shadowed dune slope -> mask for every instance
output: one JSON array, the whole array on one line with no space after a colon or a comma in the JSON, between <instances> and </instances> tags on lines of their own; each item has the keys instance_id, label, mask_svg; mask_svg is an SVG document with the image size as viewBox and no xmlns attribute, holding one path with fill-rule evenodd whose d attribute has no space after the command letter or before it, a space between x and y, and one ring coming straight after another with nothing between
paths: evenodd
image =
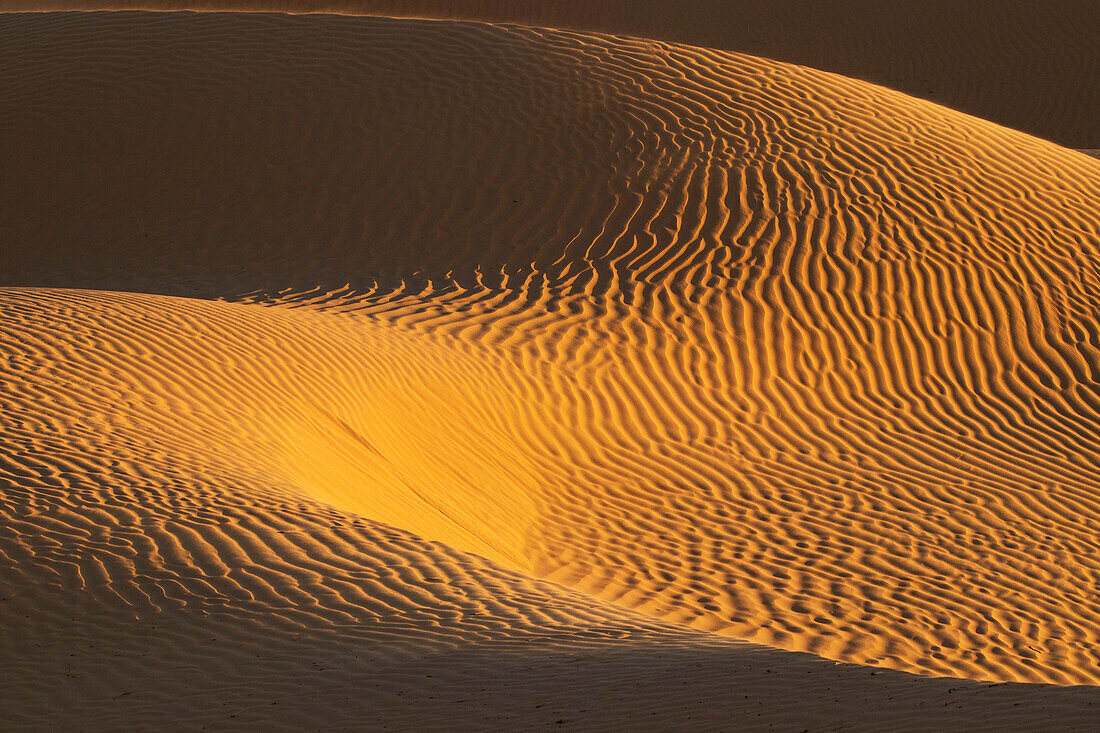
<instances>
[{"instance_id":1,"label":"shadowed dune slope","mask_svg":"<svg viewBox=\"0 0 1100 733\"><path fill-rule=\"evenodd\" d=\"M1100 43L1100 6L1092 0L1049 0L1039 5L1018 0L828 0L556 0L549 2L502 0L91 0L6 0L0 6L9 10L130 8L134 9L259 10L297 12L335 12L500 22L629 35L741 52L804 65L878 83L1075 148L1100 146Z\"/></svg>"},{"instance_id":2,"label":"shadowed dune slope","mask_svg":"<svg viewBox=\"0 0 1100 733\"><path fill-rule=\"evenodd\" d=\"M621 692L617 704L574 722L670 725L669 710L787 728L833 722L904 728L916 711L944 724L963 719L1087 726L1096 690L974 681L1094 686L1100 679L1098 557L1100 162L1083 154L864 82L744 55L610 36L472 23L261 14L59 13L0 15L0 161L21 175L0 182L3 455L0 543L5 675L57 681L81 675L66 693L109 717L111 706L169 718L189 709L225 723L214 700L243 727L274 719L289 727L351 695L379 721L399 722L404 700L424 703L404 726L448 719L429 691L462 692L461 721L557 722L509 690L543 690L558 711L603 689ZM689 691L642 697L669 675L682 675ZM12 679L5 693L30 701L50 688ZM268 710L275 697L303 717ZM775 686L767 669L801 681ZM160 658L165 672L139 673ZM295 698L296 683L319 697Z\"/></svg>"}]
</instances>

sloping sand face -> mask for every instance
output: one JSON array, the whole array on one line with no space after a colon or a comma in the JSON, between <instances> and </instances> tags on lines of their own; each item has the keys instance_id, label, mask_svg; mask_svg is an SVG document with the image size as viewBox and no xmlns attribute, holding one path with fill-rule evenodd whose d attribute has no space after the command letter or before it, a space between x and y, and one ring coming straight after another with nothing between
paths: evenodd
<instances>
[{"instance_id":1,"label":"sloping sand face","mask_svg":"<svg viewBox=\"0 0 1100 733\"><path fill-rule=\"evenodd\" d=\"M228 687L256 690L230 705L240 724L307 725L358 690L371 690L348 710L414 726L448 719L427 691L463 691L460 720L557 722L520 704L512 690L543 689L559 710L575 707L590 683L617 669L618 701L588 723L673 724L649 713L707 700L698 723L712 726L764 706L762 724L898 724L936 700L928 725L958 723L944 690L963 689L967 713L1016 722L1087 723L1092 689L981 685L829 664L821 659L969 680L1095 685L1098 677L1096 390L1100 161L986 122L844 77L730 53L578 33L463 23L264 15L113 13L0 15L0 158L20 174L0 190L3 290L3 594L9 671L60 681L72 647L82 681L65 694L102 712L142 674L141 643L168 661L161 681L143 684L124 710L156 717L202 713ZM292 679L321 692L284 717L260 707L291 697ZM668 674L685 675L693 694L640 695ZM749 704L714 681L720 670L752 694ZM529 667L544 662L557 682L536 685ZM772 684L761 667L813 682ZM8 689L30 700L45 688L23 684ZM100 653L123 660L103 674ZM406 694L425 704L410 718ZM474 695L478 678L497 692Z\"/></svg>"},{"instance_id":2,"label":"sloping sand face","mask_svg":"<svg viewBox=\"0 0 1100 733\"><path fill-rule=\"evenodd\" d=\"M578 729L698 727L721 728L735 720L750 728L844 726L890 730L911 724L951 727L980 721L1003 728L1049 723L1086 730L1091 721L1091 689L927 679L760 647L667 624L509 569L509 538L526 526L506 487L488 504L458 478L473 462L453 466L447 492L433 493L431 482L393 486L391 472L417 470L412 459L397 463L381 432L402 427L402 415L385 412L384 354L401 354L412 379L400 389L410 413L428 422L428 411L413 407L431 393L430 365L444 356L454 367L469 361L424 337L411 344L391 326L381 342L371 321L275 308L91 291L10 289L4 292L5 355L10 365L4 398L3 533L3 720L9 729L71 728L105 730L127 727L301 730L320 726L437 730L567 724ZM361 398L374 445L353 460L337 455L338 443L300 397L345 409ZM337 495L318 466L323 458L346 470L355 487ZM466 553L365 517L385 516L479 553ZM472 534L437 509L445 501L479 516ZM498 385L477 366L464 374L472 389ZM357 384L338 382L343 360L360 365ZM468 443L476 433L432 433L440 443ZM414 441L424 433L406 425L402 432Z\"/></svg>"}]
</instances>

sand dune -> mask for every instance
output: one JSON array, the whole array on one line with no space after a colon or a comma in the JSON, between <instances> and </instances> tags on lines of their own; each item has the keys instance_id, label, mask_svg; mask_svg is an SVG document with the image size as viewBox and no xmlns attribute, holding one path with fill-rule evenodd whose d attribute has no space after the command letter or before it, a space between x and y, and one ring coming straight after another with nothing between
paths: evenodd
<instances>
[{"instance_id":1,"label":"sand dune","mask_svg":"<svg viewBox=\"0 0 1100 733\"><path fill-rule=\"evenodd\" d=\"M0 157L11 171L0 194L4 390L0 391L5 714L9 725L198 721L221 727L502 726L750 727L1090 727L1098 697L1097 404L1100 160L946 108L842 76L729 52L578 32L460 22L262 14L57 13L0 15Z\"/></svg>"},{"instance_id":2,"label":"sand dune","mask_svg":"<svg viewBox=\"0 0 1100 733\"><path fill-rule=\"evenodd\" d=\"M1048 0L1041 5L1013 0L958 2L954 0L828 0L565 0L549 2L516 2L512 0L6 0L0 7L11 10L128 8L132 9L259 10L297 12L331 12L500 22L637 36L747 53L799 64L877 83L1075 148L1100 146L1100 49L1094 40L1100 35L1100 20L1094 0Z\"/></svg>"},{"instance_id":3,"label":"sand dune","mask_svg":"<svg viewBox=\"0 0 1100 733\"><path fill-rule=\"evenodd\" d=\"M660 623L459 551L329 505L318 472L303 480L298 448L316 463L349 470L361 511L375 517L409 494L387 484L394 470L415 470L411 461L370 473L379 453L362 449L355 465L335 452L325 419L303 405L298 392L342 406L359 395L374 427L402 427L374 401L390 391L361 366L399 352L403 365L426 369L438 354L421 342L402 354L402 337L388 329L383 343L370 322L343 323L314 313L154 296L74 291L8 290L3 297L10 393L5 392L4 499L4 712L5 728L114 728L134 725L233 728L391 727L412 730L568 724L574 728L724 726L730 719L789 729L844 724L889 731L918 714L926 725L951 726L978 716L1003 727L1054 721L1069 729L1088 729L1094 697L1086 688L983 684L951 679L924 679L761 648ZM440 537L455 533L449 523L422 505L407 508L406 521ZM358 390L334 400L340 369L328 338L347 362L360 364ZM438 492L431 499L456 502L454 493ZM509 525L496 523L489 529L506 536Z\"/></svg>"}]
</instances>

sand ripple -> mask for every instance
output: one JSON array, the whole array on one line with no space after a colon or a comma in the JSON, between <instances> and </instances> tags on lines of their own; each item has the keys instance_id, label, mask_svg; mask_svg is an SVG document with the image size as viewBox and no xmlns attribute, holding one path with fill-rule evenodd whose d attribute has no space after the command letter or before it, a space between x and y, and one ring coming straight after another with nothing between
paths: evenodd
<instances>
[{"instance_id":1,"label":"sand ripple","mask_svg":"<svg viewBox=\"0 0 1100 733\"><path fill-rule=\"evenodd\" d=\"M90 626L161 618L174 636L311 638L317 650L359 644L393 663L443 649L534 644L580 652L646 643L748 654L730 637L860 665L973 680L1091 685L1100 682L1098 438L1100 339L1100 161L864 82L747 56L655 42L507 26L359 18L126 14L0 15L0 92L0 157L24 176L3 186L0 229L13 245L0 253L3 358L0 577L22 634L62 623L77 602ZM825 665L819 659L783 654L784 664Z\"/></svg>"}]
</instances>

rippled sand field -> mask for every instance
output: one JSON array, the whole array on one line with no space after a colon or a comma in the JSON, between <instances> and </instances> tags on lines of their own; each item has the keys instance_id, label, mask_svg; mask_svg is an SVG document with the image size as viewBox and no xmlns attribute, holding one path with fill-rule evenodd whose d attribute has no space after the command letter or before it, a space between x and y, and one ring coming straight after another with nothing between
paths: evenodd
<instances>
[{"instance_id":1,"label":"rippled sand field","mask_svg":"<svg viewBox=\"0 0 1100 733\"><path fill-rule=\"evenodd\" d=\"M1100 705L1100 159L931 102L844 76L728 51L584 31L451 20L253 13L0 13L0 356L0 725L13 730L691 729L696 730L1094 730ZM1087 149L1090 120L1058 129L1061 105L1047 110L1051 125Z\"/></svg>"}]
</instances>

